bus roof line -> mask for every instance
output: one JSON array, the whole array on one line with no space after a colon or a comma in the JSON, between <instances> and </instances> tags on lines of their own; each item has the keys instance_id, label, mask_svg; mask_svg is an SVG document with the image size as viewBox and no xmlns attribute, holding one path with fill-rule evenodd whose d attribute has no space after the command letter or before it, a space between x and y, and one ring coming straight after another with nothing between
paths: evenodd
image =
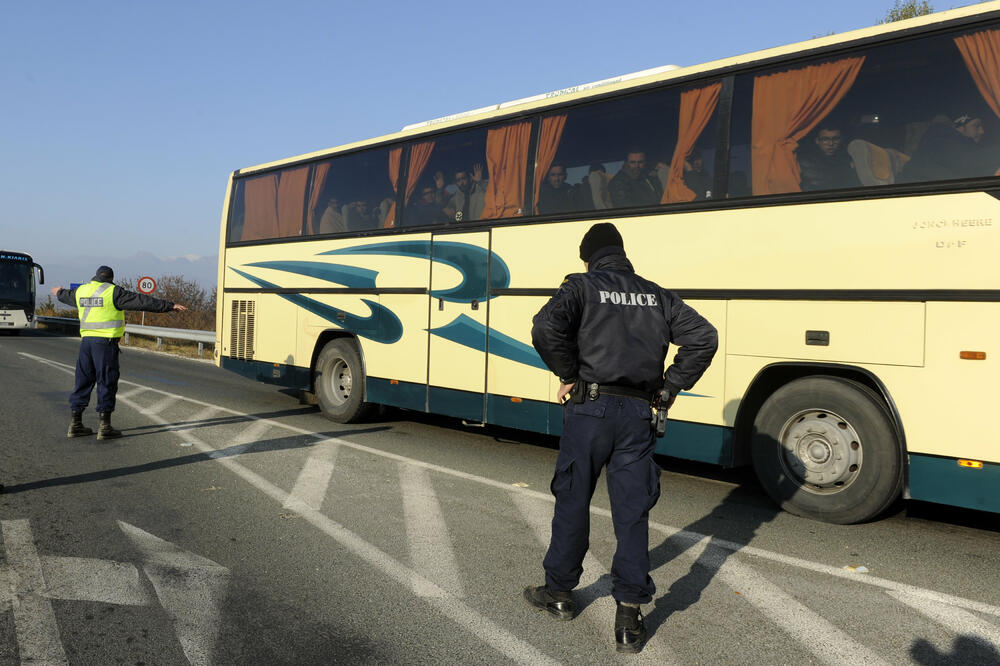
<instances>
[{"instance_id":1,"label":"bus roof line","mask_svg":"<svg viewBox=\"0 0 1000 666\"><path fill-rule=\"evenodd\" d=\"M475 115L502 110L533 102L540 101L575 93L582 92L635 79L680 69L679 65L665 65L626 74L535 95L445 116L404 126L401 131L405 131L432 126Z\"/></svg>"}]
</instances>

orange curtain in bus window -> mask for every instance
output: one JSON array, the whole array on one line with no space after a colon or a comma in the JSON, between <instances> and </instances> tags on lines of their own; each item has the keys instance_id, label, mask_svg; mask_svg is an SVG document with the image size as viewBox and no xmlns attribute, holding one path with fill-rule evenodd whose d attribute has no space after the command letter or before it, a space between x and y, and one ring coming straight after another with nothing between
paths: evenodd
<instances>
[{"instance_id":1,"label":"orange curtain in bus window","mask_svg":"<svg viewBox=\"0 0 1000 666\"><path fill-rule=\"evenodd\" d=\"M528 157L528 146L530 137L531 123L527 121L494 129L490 129L487 136L486 157L489 179L486 189L482 219L496 219L521 215L524 202L524 191Z\"/></svg>"},{"instance_id":2,"label":"orange curtain in bus window","mask_svg":"<svg viewBox=\"0 0 1000 666\"><path fill-rule=\"evenodd\" d=\"M667 183L661 203L693 201L697 194L684 184L684 164L715 111L722 83L716 83L705 87L687 91L681 94L678 130L678 138L670 165Z\"/></svg>"},{"instance_id":3,"label":"orange curtain in bus window","mask_svg":"<svg viewBox=\"0 0 1000 666\"><path fill-rule=\"evenodd\" d=\"M978 89L994 113L1000 118L1000 30L987 30L962 36L955 38L955 42Z\"/></svg>"},{"instance_id":4,"label":"orange curtain in bus window","mask_svg":"<svg viewBox=\"0 0 1000 666\"><path fill-rule=\"evenodd\" d=\"M547 117L542 120L537 152L536 167L535 171L533 205L536 212L540 193L540 188L554 160L566 122L566 113Z\"/></svg>"},{"instance_id":5,"label":"orange curtain in bus window","mask_svg":"<svg viewBox=\"0 0 1000 666\"><path fill-rule=\"evenodd\" d=\"M301 167L280 172L277 195L277 224L279 237L289 237L302 235L306 188L308 181L309 167Z\"/></svg>"},{"instance_id":6,"label":"orange curtain in bus window","mask_svg":"<svg viewBox=\"0 0 1000 666\"><path fill-rule=\"evenodd\" d=\"M434 140L411 145L406 189L404 202L408 204L412 195L416 188L418 182L430 159L435 144Z\"/></svg>"},{"instance_id":7,"label":"orange curtain in bus window","mask_svg":"<svg viewBox=\"0 0 1000 666\"><path fill-rule=\"evenodd\" d=\"M388 163L389 175L394 194L398 191L398 178L401 159L402 148L394 148L389 151ZM383 228L395 227L395 222L396 203L394 200L383 222Z\"/></svg>"},{"instance_id":8,"label":"orange curtain in bus window","mask_svg":"<svg viewBox=\"0 0 1000 666\"><path fill-rule=\"evenodd\" d=\"M269 174L248 179L245 183L245 220L240 240L249 241L276 237L278 230L277 204L278 174Z\"/></svg>"},{"instance_id":9,"label":"orange curtain in bus window","mask_svg":"<svg viewBox=\"0 0 1000 666\"><path fill-rule=\"evenodd\" d=\"M864 55L756 77L754 82L751 150L753 191L755 195L800 191L800 171L795 153L799 141L832 111L852 86L864 61Z\"/></svg>"},{"instance_id":10,"label":"orange curtain in bus window","mask_svg":"<svg viewBox=\"0 0 1000 666\"><path fill-rule=\"evenodd\" d=\"M316 226L315 219L318 213L317 208L321 194L323 190L330 167L330 162L324 162L317 165L314 171L312 187L309 198L307 214L307 231L310 235L318 233Z\"/></svg>"}]
</instances>

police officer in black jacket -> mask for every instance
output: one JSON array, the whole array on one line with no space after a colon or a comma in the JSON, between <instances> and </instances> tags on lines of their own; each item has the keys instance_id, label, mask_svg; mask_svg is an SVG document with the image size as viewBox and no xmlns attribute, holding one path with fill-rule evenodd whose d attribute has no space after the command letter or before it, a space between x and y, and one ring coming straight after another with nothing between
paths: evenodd
<instances>
[{"instance_id":1,"label":"police officer in black jacket","mask_svg":"<svg viewBox=\"0 0 1000 666\"><path fill-rule=\"evenodd\" d=\"M545 585L525 588L523 597L532 605L566 621L574 617L575 607L570 592L580 581L583 560L589 546L589 506L601 469L606 466L613 522L618 544L612 565L613 595L617 603L615 634L618 652L640 652L647 637L639 604L651 602L655 587L649 575L648 516L659 496L659 468L652 459L655 441L651 420L651 400L667 409L680 391L691 388L709 366L718 346L717 329L673 293L637 275L625 254L621 235L610 222L593 225L581 241L580 256L588 272L570 275L533 320L532 341L539 355L562 382L557 398L565 402L563 432L551 489L556 499L550 546L544 560ZM662 371L670 343L680 347L670 366Z\"/></svg>"}]
</instances>

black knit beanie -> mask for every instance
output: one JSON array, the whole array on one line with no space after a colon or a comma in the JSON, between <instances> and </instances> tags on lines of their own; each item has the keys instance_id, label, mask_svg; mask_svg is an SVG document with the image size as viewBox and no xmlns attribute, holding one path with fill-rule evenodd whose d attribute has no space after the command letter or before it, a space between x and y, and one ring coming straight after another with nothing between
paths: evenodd
<instances>
[{"instance_id":1,"label":"black knit beanie","mask_svg":"<svg viewBox=\"0 0 1000 666\"><path fill-rule=\"evenodd\" d=\"M114 277L114 273L112 269L108 266L102 265L96 270L95 275L98 279L108 282L112 281Z\"/></svg>"},{"instance_id":2,"label":"black knit beanie","mask_svg":"<svg viewBox=\"0 0 1000 666\"><path fill-rule=\"evenodd\" d=\"M599 249L610 246L616 246L624 249L624 245L622 237L614 225L610 223L599 223L592 226L586 233L581 241L580 250L580 258L585 262L589 262L592 255Z\"/></svg>"}]
</instances>

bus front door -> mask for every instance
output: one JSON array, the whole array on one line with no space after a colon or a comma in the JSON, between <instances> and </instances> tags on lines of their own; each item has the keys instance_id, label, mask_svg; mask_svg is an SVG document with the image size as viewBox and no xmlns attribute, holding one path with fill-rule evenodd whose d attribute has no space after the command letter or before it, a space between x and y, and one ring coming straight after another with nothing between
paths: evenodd
<instances>
[{"instance_id":1,"label":"bus front door","mask_svg":"<svg viewBox=\"0 0 1000 666\"><path fill-rule=\"evenodd\" d=\"M430 281L428 400L429 411L478 422L483 421L486 365L487 323L487 310L489 299L489 232L468 233L435 233L432 240L433 260Z\"/></svg>"}]
</instances>

